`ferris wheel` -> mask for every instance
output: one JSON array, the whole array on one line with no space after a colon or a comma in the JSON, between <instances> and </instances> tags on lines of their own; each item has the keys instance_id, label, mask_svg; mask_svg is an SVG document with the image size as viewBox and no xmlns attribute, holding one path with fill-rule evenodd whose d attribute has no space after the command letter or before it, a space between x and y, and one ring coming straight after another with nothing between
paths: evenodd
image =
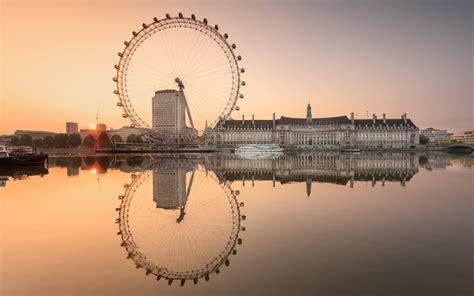
<instances>
[{"instance_id":1,"label":"ferris wheel","mask_svg":"<svg viewBox=\"0 0 474 296\"><path fill-rule=\"evenodd\" d=\"M137 268L143 268L147 275L152 274L158 279L165 278L170 285L174 280L180 281L183 286L187 280L191 280L196 284L201 277L208 281L211 273L219 273L222 265L229 266L229 256L237 253L236 246L242 242L238 233L246 229L240 224L245 218L239 210L244 204L237 201L238 192L234 192L227 183L219 184L217 177L212 171L207 171L203 165L191 160L165 159L137 175L132 175L132 182L125 186L125 193L119 197L120 201L118 224L119 222L119 234L122 239L122 246L126 249L129 259L133 260Z\"/></svg>"},{"instance_id":2,"label":"ferris wheel","mask_svg":"<svg viewBox=\"0 0 474 296\"><path fill-rule=\"evenodd\" d=\"M132 32L132 39L124 42L125 48L118 54L120 58L119 63L115 65L116 75L113 79L116 84L115 93L120 101L116 104L123 109L123 117L131 120L131 126L142 129L152 140L162 142L181 142L207 136L225 120L229 118L232 111L240 111L236 101L245 97L240 91L245 82L240 77L246 70L238 65L242 57L236 54L236 44L228 42L229 37L228 33L221 34L218 25L211 26L207 19L198 20L194 14L187 18L180 13L176 18L167 14L165 19L154 18L153 23L143 23L141 30Z\"/></svg>"}]
</instances>

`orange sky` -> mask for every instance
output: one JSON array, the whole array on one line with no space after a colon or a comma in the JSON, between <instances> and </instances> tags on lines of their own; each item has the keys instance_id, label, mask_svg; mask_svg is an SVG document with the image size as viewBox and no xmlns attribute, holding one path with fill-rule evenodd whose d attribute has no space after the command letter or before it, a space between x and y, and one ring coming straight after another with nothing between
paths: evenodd
<instances>
[{"instance_id":1,"label":"orange sky","mask_svg":"<svg viewBox=\"0 0 474 296\"><path fill-rule=\"evenodd\" d=\"M234 118L255 114L257 118L271 118L271 114L304 117L307 102L312 102L314 115L320 117L356 113L360 119L375 113L397 118L405 111L421 129L430 126L455 130L472 128L473 102L472 78L473 22L472 1L321 1L317 3L302 1L252 2L216 1L62 1L1 0L1 69L0 134L13 132L17 129L31 129L65 131L65 121L77 121L82 129L94 123L98 107L100 120L115 128L130 124L121 117L122 110L115 106L117 99L112 92L115 86L111 79L114 75L113 65L118 61L117 52L123 50L123 41L130 38L132 30L138 30L142 22L151 22L154 16L163 17L168 12L175 15L180 11L187 15L194 13L200 18L206 17L231 36L230 41L238 44L237 53L243 56L242 66L246 68L244 93L246 98L239 103L240 111L232 114Z\"/></svg>"}]
</instances>

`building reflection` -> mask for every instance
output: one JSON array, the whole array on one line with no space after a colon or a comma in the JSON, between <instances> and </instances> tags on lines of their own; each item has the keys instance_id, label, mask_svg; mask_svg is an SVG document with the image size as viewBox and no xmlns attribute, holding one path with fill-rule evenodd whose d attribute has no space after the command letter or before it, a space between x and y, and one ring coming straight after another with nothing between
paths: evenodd
<instances>
[{"instance_id":1,"label":"building reflection","mask_svg":"<svg viewBox=\"0 0 474 296\"><path fill-rule=\"evenodd\" d=\"M50 167L59 166L68 168L67 172L68 176L78 175L79 170L89 170L94 169L99 173L106 173L108 169L118 169L124 172L131 173L139 172L152 164L163 167L153 176L156 184L157 195L162 196L173 194L174 198L167 200L163 197L155 200L157 207L170 208L179 208L186 204L188 189L184 184L184 176L187 172L191 172L194 168L178 167L168 167L165 159L191 159L204 165L206 169L215 172L221 182L241 182L243 186L254 186L256 181L272 181L275 187L275 183L284 184L295 182L306 183L307 193L311 191L311 183L329 183L354 187L354 183L361 182L384 186L387 182L398 183L402 186L406 186L413 176L422 168L429 171L443 169L451 166L462 167L473 167L473 157L450 155L444 153L424 154L418 154L402 152L371 152L356 154L333 152L308 152L295 154L284 154L276 159L241 159L234 155L212 155L202 156L194 155L168 156L162 155L112 156L76 158L50 158ZM171 183L181 184L175 187L159 186ZM168 194L159 190L168 190Z\"/></svg>"},{"instance_id":2,"label":"building reflection","mask_svg":"<svg viewBox=\"0 0 474 296\"><path fill-rule=\"evenodd\" d=\"M315 153L286 154L277 159L260 159L254 160L240 159L232 155L216 157L213 168L222 179L222 181L241 181L243 186L250 182L253 187L256 181L272 181L274 187L276 182L283 184L294 182L305 182L307 187L307 196L311 191L311 184L315 182L354 186L356 181L369 181L374 187L379 181L383 187L386 182L398 182L403 187L419 170L419 156L415 154L403 153L372 153L360 154L338 153Z\"/></svg>"}]
</instances>

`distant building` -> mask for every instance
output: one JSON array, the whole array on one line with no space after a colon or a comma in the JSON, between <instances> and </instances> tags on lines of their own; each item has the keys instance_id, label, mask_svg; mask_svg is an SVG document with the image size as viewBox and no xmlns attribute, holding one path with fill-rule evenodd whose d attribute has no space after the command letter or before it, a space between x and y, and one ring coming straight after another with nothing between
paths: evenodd
<instances>
[{"instance_id":1,"label":"distant building","mask_svg":"<svg viewBox=\"0 0 474 296\"><path fill-rule=\"evenodd\" d=\"M79 132L78 123L74 122L66 122L66 134L71 135Z\"/></svg>"},{"instance_id":2,"label":"distant building","mask_svg":"<svg viewBox=\"0 0 474 296\"><path fill-rule=\"evenodd\" d=\"M420 131L420 135L422 135L426 136L429 140L429 142L436 143L442 142L446 142L450 140L450 134L445 130L438 129L432 128L428 128Z\"/></svg>"},{"instance_id":3,"label":"distant building","mask_svg":"<svg viewBox=\"0 0 474 296\"><path fill-rule=\"evenodd\" d=\"M107 125L103 123L97 123L96 126L96 130L99 134L100 133L107 130Z\"/></svg>"},{"instance_id":4,"label":"distant building","mask_svg":"<svg viewBox=\"0 0 474 296\"><path fill-rule=\"evenodd\" d=\"M46 131L25 130L24 130L16 130L14 134L15 137L20 137L24 135L29 135L34 139L39 138L43 138L47 136L53 136L53 137L58 134L57 133Z\"/></svg>"},{"instance_id":5,"label":"distant building","mask_svg":"<svg viewBox=\"0 0 474 296\"><path fill-rule=\"evenodd\" d=\"M369 149L386 148L408 148L419 144L419 130L414 123L404 113L400 119L387 119L384 114L380 120L374 114L372 119L355 120L353 112L350 119L346 116L342 116L323 118L312 118L311 105L307 105L306 118L299 118L281 117L277 120L274 113L272 120L255 120L253 114L251 120L245 120L244 116L239 120L227 120L220 123L211 142L219 146L230 147L245 144L278 144L283 147L294 148L319 148L326 149L349 148L365 148Z\"/></svg>"},{"instance_id":6,"label":"distant building","mask_svg":"<svg viewBox=\"0 0 474 296\"><path fill-rule=\"evenodd\" d=\"M474 144L474 131L472 130L470 131L464 131L454 132L451 137L452 140L454 140L467 144Z\"/></svg>"}]
</instances>

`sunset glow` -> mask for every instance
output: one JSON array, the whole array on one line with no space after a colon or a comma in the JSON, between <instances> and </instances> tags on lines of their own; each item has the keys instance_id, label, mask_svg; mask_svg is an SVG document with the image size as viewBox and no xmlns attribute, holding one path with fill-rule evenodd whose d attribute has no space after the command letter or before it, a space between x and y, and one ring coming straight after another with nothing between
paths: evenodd
<instances>
[{"instance_id":1,"label":"sunset glow","mask_svg":"<svg viewBox=\"0 0 474 296\"><path fill-rule=\"evenodd\" d=\"M123 50L123 41L131 39L131 31L140 29L144 21L151 22L154 17L163 18L167 12L189 14L195 13L198 18L208 17L210 22L219 24L222 31L229 33L229 41L237 43L237 52L242 55L247 84L242 90L246 97L239 103L240 111L232 114L233 118L250 117L253 113L257 119L269 119L273 114L304 118L306 103L310 100L316 117L347 115L354 111L358 119L385 112L389 118L399 118L405 111L421 129L432 126L456 130L472 127L472 1L455 1L460 5L450 5L451 1L409 1L400 1L388 4L384 1L323 1L316 3L302 1L296 5L292 2L278 1L269 6L264 3L221 1L196 2L192 1L122 1L110 6L108 1L54 1L38 2L29 0L17 1L2 1L2 67L0 133L11 133L18 129L31 129L63 131L65 121L76 121L81 127L94 120L99 104L101 121L114 128L129 125L130 121L122 116L122 110L116 106L117 98L113 93L115 85L111 78L116 74L113 65L118 62L117 52Z\"/></svg>"}]
</instances>

